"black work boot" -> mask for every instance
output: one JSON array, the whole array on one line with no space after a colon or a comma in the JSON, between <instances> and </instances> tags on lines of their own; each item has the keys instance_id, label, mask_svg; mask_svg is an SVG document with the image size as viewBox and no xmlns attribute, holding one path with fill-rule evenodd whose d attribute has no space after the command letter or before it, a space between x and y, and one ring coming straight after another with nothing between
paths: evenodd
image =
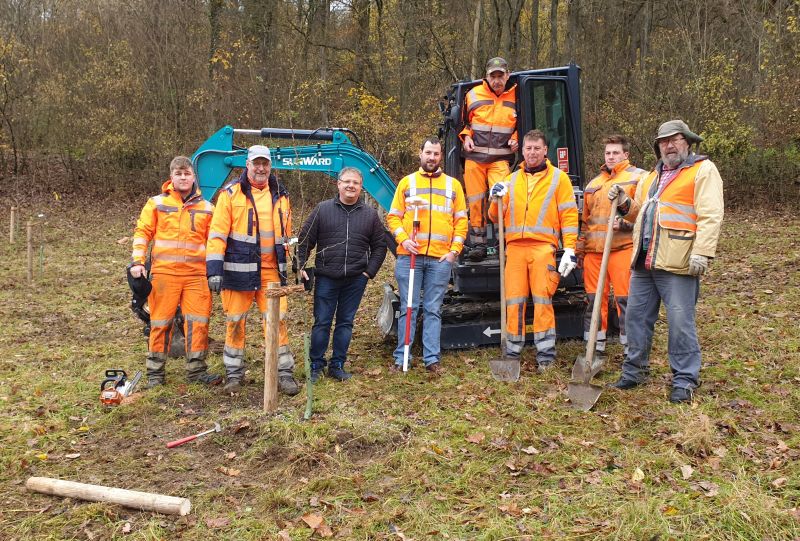
<instances>
[{"instance_id":1,"label":"black work boot","mask_svg":"<svg viewBox=\"0 0 800 541\"><path fill-rule=\"evenodd\" d=\"M223 388L223 391L228 394L235 394L240 392L242 388L242 382L240 378L228 378L226 383Z\"/></svg>"},{"instance_id":2,"label":"black work boot","mask_svg":"<svg viewBox=\"0 0 800 541\"><path fill-rule=\"evenodd\" d=\"M279 373L278 384L279 392L286 395L290 396L294 396L300 392L300 388L293 376L289 371L284 373Z\"/></svg>"},{"instance_id":3,"label":"black work boot","mask_svg":"<svg viewBox=\"0 0 800 541\"><path fill-rule=\"evenodd\" d=\"M321 369L312 369L309 377L309 381L313 384L316 384L324 375L323 369L319 368Z\"/></svg>"},{"instance_id":4,"label":"black work boot","mask_svg":"<svg viewBox=\"0 0 800 541\"><path fill-rule=\"evenodd\" d=\"M223 377L217 374L206 372L208 371L204 371L200 373L187 376L187 383L197 383L211 386L215 386L221 384L223 380Z\"/></svg>"},{"instance_id":5,"label":"black work boot","mask_svg":"<svg viewBox=\"0 0 800 541\"><path fill-rule=\"evenodd\" d=\"M345 381L351 378L352 374L344 370L343 366L330 366L327 371L327 376L338 381Z\"/></svg>"}]
</instances>

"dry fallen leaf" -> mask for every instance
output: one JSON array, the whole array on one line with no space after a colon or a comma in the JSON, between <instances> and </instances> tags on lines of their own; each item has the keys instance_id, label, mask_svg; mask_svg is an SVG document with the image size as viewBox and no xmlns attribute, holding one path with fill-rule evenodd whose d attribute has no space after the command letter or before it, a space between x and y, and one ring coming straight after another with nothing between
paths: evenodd
<instances>
[{"instance_id":1,"label":"dry fallen leaf","mask_svg":"<svg viewBox=\"0 0 800 541\"><path fill-rule=\"evenodd\" d=\"M230 459L229 460L236 458L237 454L236 452L230 452L225 454L226 459Z\"/></svg>"},{"instance_id":2,"label":"dry fallen leaf","mask_svg":"<svg viewBox=\"0 0 800 541\"><path fill-rule=\"evenodd\" d=\"M300 517L302 521L306 523L312 530L323 538L332 537L333 533L329 526L325 522L324 518L321 516L313 513L309 513Z\"/></svg>"},{"instance_id":3,"label":"dry fallen leaf","mask_svg":"<svg viewBox=\"0 0 800 541\"><path fill-rule=\"evenodd\" d=\"M637 467L634 471L631 477L632 481L636 482L640 482L644 480L645 476L644 472L639 468Z\"/></svg>"},{"instance_id":4,"label":"dry fallen leaf","mask_svg":"<svg viewBox=\"0 0 800 541\"><path fill-rule=\"evenodd\" d=\"M772 483L771 483L773 487L778 488L780 488L785 485L787 481L787 477L783 477L775 479Z\"/></svg>"},{"instance_id":5,"label":"dry fallen leaf","mask_svg":"<svg viewBox=\"0 0 800 541\"><path fill-rule=\"evenodd\" d=\"M367 375L372 376L379 376L382 374L383 370L380 368L373 368L375 369L370 369L363 372Z\"/></svg>"},{"instance_id":6,"label":"dry fallen leaf","mask_svg":"<svg viewBox=\"0 0 800 541\"><path fill-rule=\"evenodd\" d=\"M280 540L281 541L291 541L291 538L289 533L288 530L282 530L278 532L278 536Z\"/></svg>"},{"instance_id":7,"label":"dry fallen leaf","mask_svg":"<svg viewBox=\"0 0 800 541\"><path fill-rule=\"evenodd\" d=\"M240 476L241 472L241 470L236 470L238 469L224 467L220 466L216 470L228 476L235 477L236 477Z\"/></svg>"},{"instance_id":8,"label":"dry fallen leaf","mask_svg":"<svg viewBox=\"0 0 800 541\"><path fill-rule=\"evenodd\" d=\"M116 241L117 244L122 245L128 243L130 239L130 237L122 237Z\"/></svg>"},{"instance_id":9,"label":"dry fallen leaf","mask_svg":"<svg viewBox=\"0 0 800 541\"><path fill-rule=\"evenodd\" d=\"M226 517L220 517L216 518L206 518L205 521L206 526L211 529L216 529L225 527L229 525L230 519Z\"/></svg>"},{"instance_id":10,"label":"dry fallen leaf","mask_svg":"<svg viewBox=\"0 0 800 541\"><path fill-rule=\"evenodd\" d=\"M121 531L123 534L127 534L131 532L132 528L132 526L130 522L126 522L123 527Z\"/></svg>"},{"instance_id":11,"label":"dry fallen leaf","mask_svg":"<svg viewBox=\"0 0 800 541\"><path fill-rule=\"evenodd\" d=\"M65 458L71 459L75 459L80 457L82 455L79 453L71 453L65 455Z\"/></svg>"},{"instance_id":12,"label":"dry fallen leaf","mask_svg":"<svg viewBox=\"0 0 800 541\"><path fill-rule=\"evenodd\" d=\"M689 465L683 465L680 469L684 480L688 480L692 475L694 471L694 469Z\"/></svg>"},{"instance_id":13,"label":"dry fallen leaf","mask_svg":"<svg viewBox=\"0 0 800 541\"><path fill-rule=\"evenodd\" d=\"M719 486L713 482L707 481L702 481L697 484L701 488L705 491L705 496L710 497L715 496L719 494Z\"/></svg>"},{"instance_id":14,"label":"dry fallen leaf","mask_svg":"<svg viewBox=\"0 0 800 541\"><path fill-rule=\"evenodd\" d=\"M466 441L476 444L478 444L484 441L485 437L486 437L484 433L480 432L476 432L465 437Z\"/></svg>"},{"instance_id":15,"label":"dry fallen leaf","mask_svg":"<svg viewBox=\"0 0 800 541\"><path fill-rule=\"evenodd\" d=\"M586 475L584 479L587 483L594 485L598 485L602 484L601 473L598 469Z\"/></svg>"},{"instance_id":16,"label":"dry fallen leaf","mask_svg":"<svg viewBox=\"0 0 800 541\"><path fill-rule=\"evenodd\" d=\"M539 450L532 446L531 446L521 449L524 453L531 455L540 454Z\"/></svg>"},{"instance_id":17,"label":"dry fallen leaf","mask_svg":"<svg viewBox=\"0 0 800 541\"><path fill-rule=\"evenodd\" d=\"M234 429L233 431L235 435L236 434L240 432L249 428L251 424L247 421L241 421Z\"/></svg>"}]
</instances>

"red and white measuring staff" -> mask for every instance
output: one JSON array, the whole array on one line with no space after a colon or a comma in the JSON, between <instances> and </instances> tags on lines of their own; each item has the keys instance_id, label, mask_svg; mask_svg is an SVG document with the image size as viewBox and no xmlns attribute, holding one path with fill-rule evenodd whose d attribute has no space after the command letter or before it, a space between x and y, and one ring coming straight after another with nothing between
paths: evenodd
<instances>
[{"instance_id":1,"label":"red and white measuring staff","mask_svg":"<svg viewBox=\"0 0 800 541\"><path fill-rule=\"evenodd\" d=\"M405 325L403 364L402 369L404 373L408 371L408 362L410 355L410 332L413 309L414 276L415 272L416 253L412 252L410 256L410 265L407 298L407 303ZM414 208L414 216L411 237L412 242L416 243L416 239L420 225L418 214L419 209L428 206L428 201L418 196L412 196L405 199L406 209Z\"/></svg>"}]
</instances>

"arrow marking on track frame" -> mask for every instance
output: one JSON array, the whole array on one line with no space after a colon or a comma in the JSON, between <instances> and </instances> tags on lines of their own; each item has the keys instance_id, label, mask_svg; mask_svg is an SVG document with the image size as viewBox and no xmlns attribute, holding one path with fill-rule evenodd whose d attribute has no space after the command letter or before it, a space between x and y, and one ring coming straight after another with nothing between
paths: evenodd
<instances>
[{"instance_id":1,"label":"arrow marking on track frame","mask_svg":"<svg viewBox=\"0 0 800 541\"><path fill-rule=\"evenodd\" d=\"M501 334L502 330L503 329L497 328L499 329L493 329L492 330L490 326L486 326L488 327L482 333L488 337L490 337L496 334Z\"/></svg>"}]
</instances>

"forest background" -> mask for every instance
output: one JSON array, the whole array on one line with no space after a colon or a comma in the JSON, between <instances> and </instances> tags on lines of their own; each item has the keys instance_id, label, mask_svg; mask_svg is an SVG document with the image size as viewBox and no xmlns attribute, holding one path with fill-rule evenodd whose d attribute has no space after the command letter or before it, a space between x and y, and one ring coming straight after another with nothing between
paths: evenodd
<instances>
[{"instance_id":1,"label":"forest background","mask_svg":"<svg viewBox=\"0 0 800 541\"><path fill-rule=\"evenodd\" d=\"M796 0L583 0L173 0L158 2L142 0L0 0L0 171L5 189L19 197L43 191L61 196L108 188L152 192L153 182L166 177L166 164L174 154L190 152L225 123L244 128L341 126L352 129L396 180L414 166L419 138L434 133L440 118L437 104L452 81L481 78L486 59L496 55L507 57L514 71L575 63L582 67L582 102L586 170L590 176L602 162L602 136L619 131L633 139L633 159L645 168L654 165L652 139L659 123L678 116L706 138L703 148L721 168L729 202L784 202L794 206L800 202L800 101L796 92L800 73L800 3Z\"/></svg>"}]
</instances>

